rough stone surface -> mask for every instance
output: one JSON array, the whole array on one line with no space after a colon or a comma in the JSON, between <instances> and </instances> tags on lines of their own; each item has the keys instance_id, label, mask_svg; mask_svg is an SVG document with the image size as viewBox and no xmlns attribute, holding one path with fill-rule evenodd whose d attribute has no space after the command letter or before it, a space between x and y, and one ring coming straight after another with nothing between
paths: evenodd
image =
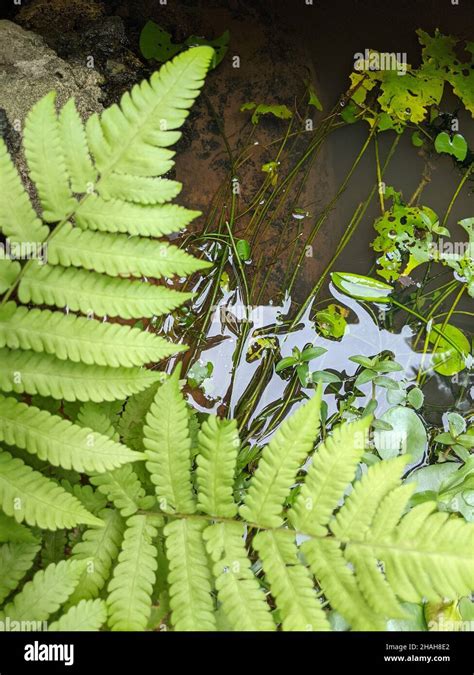
<instances>
[{"instance_id":1,"label":"rough stone surface","mask_svg":"<svg viewBox=\"0 0 474 675\"><path fill-rule=\"evenodd\" d=\"M16 24L3 19L0 23L0 108L4 109L9 122L17 131L21 129L27 113L33 104L52 89L57 90L57 103L63 105L69 97L74 96L79 110L83 117L102 109L100 83L101 77L95 70L75 64L70 64L58 57L56 53L46 45L43 39L34 33L25 30Z\"/></svg>"}]
</instances>

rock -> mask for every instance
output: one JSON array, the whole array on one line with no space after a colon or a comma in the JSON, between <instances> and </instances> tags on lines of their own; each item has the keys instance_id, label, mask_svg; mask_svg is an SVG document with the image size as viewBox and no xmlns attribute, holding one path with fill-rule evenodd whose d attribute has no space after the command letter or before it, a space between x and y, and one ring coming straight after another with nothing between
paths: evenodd
<instances>
[{"instance_id":1,"label":"rock","mask_svg":"<svg viewBox=\"0 0 474 675\"><path fill-rule=\"evenodd\" d=\"M96 0L33 0L29 4L22 8L15 17L15 21L28 30L32 30L42 36L48 46L69 63L88 64L92 61L94 67L103 77L103 101L105 106L118 101L123 92L145 77L147 73L143 63L130 49L123 18L115 14L110 14L112 7L106 7Z\"/></svg>"},{"instance_id":2,"label":"rock","mask_svg":"<svg viewBox=\"0 0 474 675\"><path fill-rule=\"evenodd\" d=\"M67 63L45 44L43 38L7 20L0 20L0 62L2 66L0 73L0 106L6 113L9 123L16 131L20 131L27 113L33 104L52 89L57 91L57 100L59 105L64 104L68 98L74 97L81 115L85 118L93 112L102 110L100 85L101 77L94 69L79 65Z\"/></svg>"}]
</instances>

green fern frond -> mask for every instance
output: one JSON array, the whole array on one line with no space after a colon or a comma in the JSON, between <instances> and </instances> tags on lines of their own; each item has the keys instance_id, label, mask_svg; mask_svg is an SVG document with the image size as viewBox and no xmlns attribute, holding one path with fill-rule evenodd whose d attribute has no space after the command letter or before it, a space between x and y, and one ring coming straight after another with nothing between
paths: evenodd
<instances>
[{"instance_id":1,"label":"green fern frond","mask_svg":"<svg viewBox=\"0 0 474 675\"><path fill-rule=\"evenodd\" d=\"M110 471L124 464L141 459L142 455L131 450L127 447L89 429L78 426L60 417L27 405L12 398L6 398L0 395L0 441L24 449L53 465L86 473Z\"/></svg>"},{"instance_id":2,"label":"green fern frond","mask_svg":"<svg viewBox=\"0 0 474 675\"><path fill-rule=\"evenodd\" d=\"M99 520L85 510L78 500L65 491L53 481L46 478L23 463L20 459L12 457L8 452L2 451L0 455L0 505L4 512L19 522L25 521L30 525L36 525L45 529L57 529L70 528L81 523L94 525L101 524Z\"/></svg>"},{"instance_id":3,"label":"green fern frond","mask_svg":"<svg viewBox=\"0 0 474 675\"><path fill-rule=\"evenodd\" d=\"M264 592L253 573L245 546L245 527L243 522L226 522L209 526L203 533L208 552L214 562L213 571L219 601L228 621L235 631L274 631L276 626L265 598Z\"/></svg>"},{"instance_id":4,"label":"green fern frond","mask_svg":"<svg viewBox=\"0 0 474 675\"><path fill-rule=\"evenodd\" d=\"M16 278L21 271L21 267L18 262L7 259L0 258L0 294L3 294L9 288Z\"/></svg>"},{"instance_id":5,"label":"green fern frond","mask_svg":"<svg viewBox=\"0 0 474 675\"><path fill-rule=\"evenodd\" d=\"M433 501L415 507L401 519L400 523L391 533L387 533L378 541L373 540L368 533L363 544L353 544L371 552L374 557L383 561L386 578L399 598L410 602L419 601L421 597L431 601L438 601L443 598L454 599L470 593L473 587L472 558L474 547L474 533L471 525L459 517L451 517L446 513L434 512L437 506Z\"/></svg>"},{"instance_id":6,"label":"green fern frond","mask_svg":"<svg viewBox=\"0 0 474 675\"><path fill-rule=\"evenodd\" d=\"M106 506L107 500L105 496L97 490L96 490L90 485L84 485L77 483L72 484L66 480L61 480L60 485L68 492L69 492L78 499L88 511L94 515L98 515L101 510Z\"/></svg>"},{"instance_id":7,"label":"green fern frond","mask_svg":"<svg viewBox=\"0 0 474 675\"><path fill-rule=\"evenodd\" d=\"M3 513L0 511L0 543L8 542L13 543L38 543L38 538L29 528Z\"/></svg>"},{"instance_id":8,"label":"green fern frond","mask_svg":"<svg viewBox=\"0 0 474 675\"><path fill-rule=\"evenodd\" d=\"M129 447L140 452L145 452L143 428L146 422L146 416L155 397L159 383L156 383L144 391L130 397L127 402L118 424L118 430L125 444Z\"/></svg>"},{"instance_id":9,"label":"green fern frond","mask_svg":"<svg viewBox=\"0 0 474 675\"><path fill-rule=\"evenodd\" d=\"M110 233L124 233L132 236L151 237L160 237L178 232L183 229L202 213L173 204L155 205L145 205L128 202L117 199L107 200L92 194L87 199L79 205L75 215L75 221L77 225L85 230L97 230Z\"/></svg>"},{"instance_id":10,"label":"green fern frond","mask_svg":"<svg viewBox=\"0 0 474 675\"><path fill-rule=\"evenodd\" d=\"M83 270L44 265L31 267L25 273L21 281L18 294L22 303L44 304L61 308L67 307L71 310L103 317L107 316L127 319L157 316L170 313L188 299L192 298L194 294L175 291L163 286L150 285L137 281L111 277Z\"/></svg>"},{"instance_id":11,"label":"green fern frond","mask_svg":"<svg viewBox=\"0 0 474 675\"><path fill-rule=\"evenodd\" d=\"M259 554L262 561L264 571L270 585L271 591L275 598L277 607L280 611L282 616L282 630L287 631L318 631L330 629L329 623L319 601L316 596L312 578L308 570L301 562L298 556L298 549L294 537L288 536L289 532L282 530L259 532L253 540L253 546Z\"/></svg>"},{"instance_id":12,"label":"green fern frond","mask_svg":"<svg viewBox=\"0 0 474 675\"><path fill-rule=\"evenodd\" d=\"M407 483L392 490L382 501L378 509L373 518L371 526L371 536L377 539L382 537L385 533L393 530L399 521L407 505L408 501L412 495L416 487L416 483Z\"/></svg>"},{"instance_id":13,"label":"green fern frond","mask_svg":"<svg viewBox=\"0 0 474 675\"><path fill-rule=\"evenodd\" d=\"M313 539L303 543L301 549L313 572L331 605L335 609L349 622L354 630L383 630L385 626L384 616L376 615L366 602L355 577L341 551L339 542L332 539L325 539Z\"/></svg>"},{"instance_id":14,"label":"green fern frond","mask_svg":"<svg viewBox=\"0 0 474 675\"><path fill-rule=\"evenodd\" d=\"M46 569L36 572L32 580L26 583L21 591L4 608L1 616L8 616L11 621L44 621L60 607L69 597L77 585L84 563L75 561L63 561L59 563L49 565Z\"/></svg>"},{"instance_id":15,"label":"green fern frond","mask_svg":"<svg viewBox=\"0 0 474 675\"><path fill-rule=\"evenodd\" d=\"M177 247L163 242L136 237L131 238L120 234L112 238L105 233L88 231L84 232L67 223L48 246L48 263L52 265L75 266L113 276L130 276L139 277L146 276L154 278L170 277L174 275L187 276L199 270L210 267L210 262L198 260Z\"/></svg>"},{"instance_id":16,"label":"green fern frond","mask_svg":"<svg viewBox=\"0 0 474 675\"><path fill-rule=\"evenodd\" d=\"M101 511L99 515L103 526L90 528L83 533L82 540L75 544L72 550L71 560L86 561L85 569L81 572L78 584L69 599L68 604L73 606L82 600L98 598L100 592L105 585L110 576L112 567L116 560L121 546L125 525L123 519L115 509L107 508Z\"/></svg>"},{"instance_id":17,"label":"green fern frond","mask_svg":"<svg viewBox=\"0 0 474 675\"><path fill-rule=\"evenodd\" d=\"M112 630L145 630L151 611L151 596L155 580L155 574L157 566L156 558L157 554L156 548L152 542L157 535L157 530L144 515L134 515L127 520L122 548L118 558L118 562L108 587L107 607L109 615L108 624Z\"/></svg>"},{"instance_id":18,"label":"green fern frond","mask_svg":"<svg viewBox=\"0 0 474 675\"><path fill-rule=\"evenodd\" d=\"M196 472L198 489L198 508L207 514L225 517L234 517L237 513L237 507L234 501L233 494L236 465L240 443L236 420L221 420L215 416L209 416L200 429L198 436L198 445L197 468Z\"/></svg>"},{"instance_id":19,"label":"green fern frond","mask_svg":"<svg viewBox=\"0 0 474 675\"><path fill-rule=\"evenodd\" d=\"M116 429L118 425L118 416L111 411L107 411L104 404L100 403L94 403L90 401L82 404L77 414L76 421L80 426L89 428L98 433L116 442L120 442L120 435Z\"/></svg>"},{"instance_id":20,"label":"green fern frond","mask_svg":"<svg viewBox=\"0 0 474 675\"><path fill-rule=\"evenodd\" d=\"M129 463L117 469L91 477L91 483L96 486L101 493L105 495L110 502L118 509L122 516L126 517L136 513L145 494L143 487L132 467Z\"/></svg>"},{"instance_id":21,"label":"green fern frond","mask_svg":"<svg viewBox=\"0 0 474 675\"><path fill-rule=\"evenodd\" d=\"M202 86L214 52L210 47L197 47L177 56L172 62L165 63L159 72L153 74L150 80L134 86L130 93L124 93L119 106L115 105L106 110L100 118L94 115L89 119L87 127L89 144L97 164L102 172L115 171L143 176L157 176L169 171L172 165L171 159L172 153L163 149L177 141L181 135L176 131L183 123Z\"/></svg>"},{"instance_id":22,"label":"green fern frond","mask_svg":"<svg viewBox=\"0 0 474 675\"><path fill-rule=\"evenodd\" d=\"M278 527L284 522L281 514L284 501L287 497L294 482L298 471L311 451L320 424L321 386L319 385L316 395L310 400L309 404L301 408L282 424L264 450L256 472L251 481L249 490L240 511L241 516L248 521L259 523L268 527Z\"/></svg>"},{"instance_id":23,"label":"green fern frond","mask_svg":"<svg viewBox=\"0 0 474 675\"><path fill-rule=\"evenodd\" d=\"M334 510L337 506L347 487L352 481L355 475L357 466L361 459L366 446L366 434L370 425L370 418L365 418L352 424L343 425L336 428L331 436L326 439L318 448L313 458L304 483L294 505L288 514L289 520L295 529L310 534L324 536L326 532L326 527Z\"/></svg>"},{"instance_id":24,"label":"green fern frond","mask_svg":"<svg viewBox=\"0 0 474 675\"><path fill-rule=\"evenodd\" d=\"M0 347L46 352L61 360L67 360L92 365L119 367L132 367L162 360L185 349L183 345L176 345L157 335L116 323L106 323L71 314L66 315L61 312L15 307L14 303L9 303L0 314Z\"/></svg>"},{"instance_id":25,"label":"green fern frond","mask_svg":"<svg viewBox=\"0 0 474 675\"><path fill-rule=\"evenodd\" d=\"M211 595L211 574L208 563L208 558L203 538L204 522L181 519L170 522L163 531L166 537L166 551L169 562L169 569L168 580L170 591L170 604L172 611L172 621L176 631L212 631L216 629L214 614L214 601Z\"/></svg>"},{"instance_id":26,"label":"green fern frond","mask_svg":"<svg viewBox=\"0 0 474 675\"><path fill-rule=\"evenodd\" d=\"M40 242L44 241L48 235L49 230L47 226L43 225L33 209L27 193L23 186L18 173L10 157L4 140L0 137L0 184L2 188L0 192L0 233L16 242L29 242L33 241Z\"/></svg>"},{"instance_id":27,"label":"green fern frond","mask_svg":"<svg viewBox=\"0 0 474 675\"><path fill-rule=\"evenodd\" d=\"M152 371L138 368L113 368L106 366L90 366L70 361L62 361L48 354L40 354L30 351L13 351L6 349L0 349L0 389L8 393L12 392L33 394L38 394L68 401L93 401L97 402L124 399L131 394L141 391L159 379L160 375Z\"/></svg>"},{"instance_id":28,"label":"green fern frond","mask_svg":"<svg viewBox=\"0 0 474 675\"><path fill-rule=\"evenodd\" d=\"M355 484L351 493L345 500L343 505L330 525L331 532L341 541L348 541L359 537L363 538L369 529L372 521L382 501L392 490L400 485L402 472L408 461L406 454L398 457L375 464Z\"/></svg>"},{"instance_id":29,"label":"green fern frond","mask_svg":"<svg viewBox=\"0 0 474 675\"><path fill-rule=\"evenodd\" d=\"M55 108L56 92L52 91L37 102L29 112L25 121L24 138L24 150L31 177L35 184L43 210L43 217L46 222L60 221L76 209L76 202L72 195L69 183L58 120Z\"/></svg>"},{"instance_id":30,"label":"green fern frond","mask_svg":"<svg viewBox=\"0 0 474 675\"><path fill-rule=\"evenodd\" d=\"M76 606L72 607L56 621L49 625L48 631L53 632L59 631L64 632L75 631L98 631L105 623L107 619L107 611L105 601L98 599L93 600L83 600Z\"/></svg>"},{"instance_id":31,"label":"green fern frond","mask_svg":"<svg viewBox=\"0 0 474 675\"><path fill-rule=\"evenodd\" d=\"M35 558L40 548L39 543L6 543L0 546L0 603L2 603L12 591L16 589L19 583L26 573L32 566Z\"/></svg>"},{"instance_id":32,"label":"green fern frond","mask_svg":"<svg viewBox=\"0 0 474 675\"><path fill-rule=\"evenodd\" d=\"M146 205L162 204L170 201L176 197L181 192L182 186L179 182L164 178L146 177L120 173L113 173L102 178L99 187L99 193L104 199L111 200L116 199Z\"/></svg>"},{"instance_id":33,"label":"green fern frond","mask_svg":"<svg viewBox=\"0 0 474 675\"><path fill-rule=\"evenodd\" d=\"M180 371L179 367L158 390L146 419L144 430L144 443L146 450L147 468L156 487L156 492L162 511L176 510L181 513L194 513L196 506L191 481L191 443L188 425L188 414L185 401L180 392L179 379Z\"/></svg>"},{"instance_id":34,"label":"green fern frond","mask_svg":"<svg viewBox=\"0 0 474 675\"><path fill-rule=\"evenodd\" d=\"M84 126L77 110L74 99L69 99L59 112L59 130L62 147L64 151L64 158L71 184L72 190L77 193L83 193L89 191L97 179L97 173L92 163L89 152L85 130Z\"/></svg>"}]
</instances>

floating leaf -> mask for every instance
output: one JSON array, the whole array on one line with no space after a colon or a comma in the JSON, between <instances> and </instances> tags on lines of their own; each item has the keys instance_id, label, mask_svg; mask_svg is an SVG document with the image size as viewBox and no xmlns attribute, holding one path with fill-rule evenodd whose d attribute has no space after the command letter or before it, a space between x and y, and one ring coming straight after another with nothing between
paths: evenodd
<instances>
[{"instance_id":1,"label":"floating leaf","mask_svg":"<svg viewBox=\"0 0 474 675\"><path fill-rule=\"evenodd\" d=\"M331 277L334 284L339 290L353 298L360 300L379 302L389 302L388 297L393 291L392 286L369 277L351 273L346 273L332 272Z\"/></svg>"},{"instance_id":2,"label":"floating leaf","mask_svg":"<svg viewBox=\"0 0 474 675\"><path fill-rule=\"evenodd\" d=\"M328 305L326 309L316 312L315 318L315 322L318 332L326 338L340 339L344 336L347 325L346 318L349 312L345 308L333 303Z\"/></svg>"},{"instance_id":3,"label":"floating leaf","mask_svg":"<svg viewBox=\"0 0 474 675\"><path fill-rule=\"evenodd\" d=\"M470 343L463 333L457 328L449 324L443 328L443 324L437 324L433 327L440 330L457 346L461 353L454 348L446 339L433 330L429 333L429 341L436 346L432 356L433 368L437 373L447 376L451 376L462 371L466 366L466 358L470 351Z\"/></svg>"},{"instance_id":4,"label":"floating leaf","mask_svg":"<svg viewBox=\"0 0 474 675\"><path fill-rule=\"evenodd\" d=\"M374 444L380 456L384 459L388 459L396 456L400 454L409 454L411 457L411 465L417 465L424 455L427 445L427 436L425 427L420 417L410 408L402 406L394 406L385 412L380 419L393 427L392 431L380 430L374 431Z\"/></svg>"}]
</instances>

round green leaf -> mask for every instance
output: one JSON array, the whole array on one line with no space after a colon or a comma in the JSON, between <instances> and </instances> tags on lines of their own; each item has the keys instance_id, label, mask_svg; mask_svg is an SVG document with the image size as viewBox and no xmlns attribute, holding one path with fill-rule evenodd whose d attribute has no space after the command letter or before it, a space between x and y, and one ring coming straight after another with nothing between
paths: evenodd
<instances>
[{"instance_id":1,"label":"round green leaf","mask_svg":"<svg viewBox=\"0 0 474 675\"><path fill-rule=\"evenodd\" d=\"M396 456L400 454L408 454L412 457L411 465L416 465L422 458L426 450L427 444L427 434L423 423L420 417L410 408L402 406L394 406L385 412L380 419L393 427L392 431L377 429L374 433L374 442L377 450L382 459L388 459Z\"/></svg>"},{"instance_id":2,"label":"round green leaf","mask_svg":"<svg viewBox=\"0 0 474 675\"><path fill-rule=\"evenodd\" d=\"M433 368L436 372L442 375L451 376L463 370L466 366L465 359L462 354L455 350L447 340L440 336L436 331L432 330L429 336L429 341L433 344L437 344L436 349L432 356ZM435 327L442 331L467 357L470 351L470 345L468 340L460 330L454 326L448 325L443 328L443 324L436 324Z\"/></svg>"},{"instance_id":3,"label":"round green leaf","mask_svg":"<svg viewBox=\"0 0 474 675\"><path fill-rule=\"evenodd\" d=\"M459 134L455 134L451 140L449 134L445 132L440 132L435 139L435 148L438 153L444 153L452 155L459 161L463 161L466 157L468 149L467 143L464 137Z\"/></svg>"}]
</instances>

